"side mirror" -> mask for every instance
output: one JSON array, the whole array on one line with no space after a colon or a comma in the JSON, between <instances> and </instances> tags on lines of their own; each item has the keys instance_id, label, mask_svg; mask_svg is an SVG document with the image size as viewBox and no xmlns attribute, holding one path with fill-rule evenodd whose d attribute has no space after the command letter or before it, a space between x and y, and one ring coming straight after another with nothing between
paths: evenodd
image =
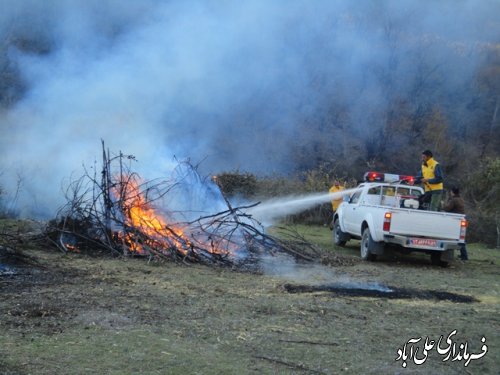
<instances>
[{"instance_id":1,"label":"side mirror","mask_svg":"<svg viewBox=\"0 0 500 375\"><path fill-rule=\"evenodd\" d=\"M344 196L343 194L343 198L342 196L344 202L349 202L350 200L350 196L349 194L345 194Z\"/></svg>"}]
</instances>

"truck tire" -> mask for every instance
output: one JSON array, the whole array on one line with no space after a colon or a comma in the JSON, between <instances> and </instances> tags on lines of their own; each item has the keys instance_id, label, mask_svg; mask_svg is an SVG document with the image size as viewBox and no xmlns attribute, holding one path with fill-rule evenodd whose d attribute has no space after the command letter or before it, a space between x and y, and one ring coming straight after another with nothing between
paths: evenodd
<instances>
[{"instance_id":1,"label":"truck tire","mask_svg":"<svg viewBox=\"0 0 500 375\"><path fill-rule=\"evenodd\" d=\"M342 231L339 222L338 218L334 220L333 229L333 236L334 244L341 247L345 246L346 242L347 242L346 238L348 237L348 234Z\"/></svg>"},{"instance_id":2,"label":"truck tire","mask_svg":"<svg viewBox=\"0 0 500 375\"><path fill-rule=\"evenodd\" d=\"M431 255L431 262L434 266L435 265L445 268L448 267L450 263L447 261L445 261L441 260L441 253L437 252L432 252Z\"/></svg>"},{"instance_id":3,"label":"truck tire","mask_svg":"<svg viewBox=\"0 0 500 375\"><path fill-rule=\"evenodd\" d=\"M371 235L370 231L368 227L366 227L363 232L361 242L361 249L360 254L362 259L372 261L376 260L377 255L373 253L375 249L378 244L374 241Z\"/></svg>"}]
</instances>

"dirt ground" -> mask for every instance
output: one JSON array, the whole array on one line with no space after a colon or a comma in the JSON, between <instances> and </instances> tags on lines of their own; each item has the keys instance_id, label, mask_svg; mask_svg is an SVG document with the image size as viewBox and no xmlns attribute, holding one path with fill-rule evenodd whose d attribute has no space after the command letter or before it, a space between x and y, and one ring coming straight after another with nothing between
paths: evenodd
<instances>
[{"instance_id":1,"label":"dirt ground","mask_svg":"<svg viewBox=\"0 0 500 375\"><path fill-rule=\"evenodd\" d=\"M38 242L22 241L13 250L3 245L0 260L0 374L361 374L500 374L500 298L499 275L500 251L477 245L469 246L470 260L465 263L458 261L448 268L433 267L426 255L389 255L373 263L360 261L356 242L342 250L326 243L331 233L328 228L314 227L305 233L324 248L324 264L296 264L280 260L268 262L262 275L209 266L151 262L137 258L115 258L72 253L65 255ZM468 353L478 357L468 362L438 353L436 348L430 349L426 360L418 366L410 354L409 339L420 338L418 356L421 360L424 339L437 341L443 335L442 348L467 344ZM385 294L390 287L411 292L396 298ZM338 293L339 285L343 289L377 290L377 293ZM441 291L470 299L439 299ZM406 362L399 355L405 347Z\"/></svg>"}]
</instances>

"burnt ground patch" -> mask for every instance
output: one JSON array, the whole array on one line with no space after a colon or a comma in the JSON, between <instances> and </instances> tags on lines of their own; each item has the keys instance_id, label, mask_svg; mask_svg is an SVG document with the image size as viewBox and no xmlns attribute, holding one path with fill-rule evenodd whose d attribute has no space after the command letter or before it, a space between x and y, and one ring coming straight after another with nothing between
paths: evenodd
<instances>
[{"instance_id":1,"label":"burnt ground patch","mask_svg":"<svg viewBox=\"0 0 500 375\"><path fill-rule=\"evenodd\" d=\"M457 303L468 303L479 302L476 298L469 296L449 292L433 290L422 290L407 288L402 288L387 286L380 290L374 289L354 287L350 288L343 285L330 284L324 285L306 285L284 284L283 287L287 293L301 293L328 292L338 296L365 297L395 299L411 299L430 300L449 301Z\"/></svg>"},{"instance_id":2,"label":"burnt ground patch","mask_svg":"<svg viewBox=\"0 0 500 375\"><path fill-rule=\"evenodd\" d=\"M26 254L18 249L7 246L0 245L0 276L2 273L7 273L8 270L17 267L31 267L39 265L35 257Z\"/></svg>"}]
</instances>

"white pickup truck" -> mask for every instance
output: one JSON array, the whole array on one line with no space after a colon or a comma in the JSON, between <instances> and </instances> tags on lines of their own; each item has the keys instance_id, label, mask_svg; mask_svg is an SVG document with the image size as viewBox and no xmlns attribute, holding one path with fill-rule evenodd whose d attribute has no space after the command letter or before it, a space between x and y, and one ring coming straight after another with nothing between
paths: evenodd
<instances>
[{"instance_id":1,"label":"white pickup truck","mask_svg":"<svg viewBox=\"0 0 500 375\"><path fill-rule=\"evenodd\" d=\"M391 178L368 178L368 181L359 185L357 190L349 196L344 196L344 200L340 205L334 215L333 241L336 245L343 246L351 239L361 239L361 258L367 260L375 260L377 256L383 254L388 245L407 252L414 251L421 251L430 254L432 263L446 267L453 258L455 249L459 249L461 244L465 244L465 238L467 223L464 215L451 213L430 211L419 209L420 203L418 198L423 195L423 188L406 184L399 181L394 183L384 182ZM369 182L377 179L383 182Z\"/></svg>"}]
</instances>

